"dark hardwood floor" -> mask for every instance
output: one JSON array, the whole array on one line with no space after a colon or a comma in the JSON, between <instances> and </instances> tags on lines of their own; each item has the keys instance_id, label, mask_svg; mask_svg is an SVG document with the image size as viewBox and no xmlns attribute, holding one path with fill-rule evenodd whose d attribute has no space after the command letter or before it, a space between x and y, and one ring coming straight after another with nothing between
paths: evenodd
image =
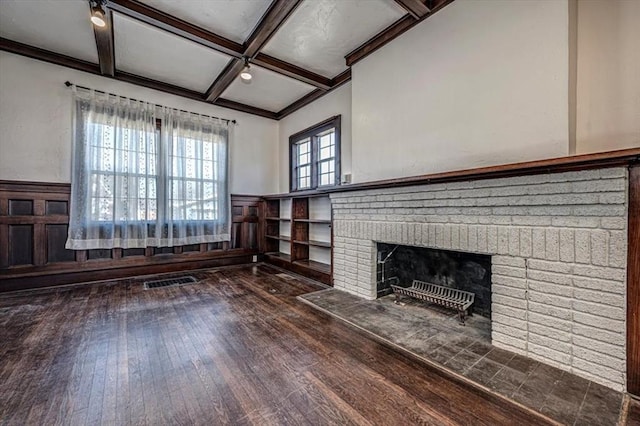
<instances>
[{"instance_id":1,"label":"dark hardwood floor","mask_svg":"<svg viewBox=\"0 0 640 426\"><path fill-rule=\"evenodd\" d=\"M137 279L0 296L0 424L151 424L327 424L540 425L548 422L504 400L475 389L371 339L352 328L296 300L295 296L320 289L310 282L288 276L267 264L205 271L192 274L202 281L191 285L145 291Z\"/></svg>"}]
</instances>

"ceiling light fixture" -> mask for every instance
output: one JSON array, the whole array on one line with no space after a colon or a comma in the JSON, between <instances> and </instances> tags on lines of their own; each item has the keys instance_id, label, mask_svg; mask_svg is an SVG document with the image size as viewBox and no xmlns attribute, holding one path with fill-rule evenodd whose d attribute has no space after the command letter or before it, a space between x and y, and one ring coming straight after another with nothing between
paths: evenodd
<instances>
[{"instance_id":1,"label":"ceiling light fixture","mask_svg":"<svg viewBox=\"0 0 640 426\"><path fill-rule=\"evenodd\" d=\"M99 0L92 3L91 8L91 16L90 21L96 26L101 28L106 26L105 10L103 8L103 0Z\"/></svg>"},{"instance_id":2,"label":"ceiling light fixture","mask_svg":"<svg viewBox=\"0 0 640 426\"><path fill-rule=\"evenodd\" d=\"M246 57L244 58L245 66L240 74L240 75L242 82L246 83L250 83L252 79L252 75L250 71L249 59L250 58Z\"/></svg>"}]
</instances>

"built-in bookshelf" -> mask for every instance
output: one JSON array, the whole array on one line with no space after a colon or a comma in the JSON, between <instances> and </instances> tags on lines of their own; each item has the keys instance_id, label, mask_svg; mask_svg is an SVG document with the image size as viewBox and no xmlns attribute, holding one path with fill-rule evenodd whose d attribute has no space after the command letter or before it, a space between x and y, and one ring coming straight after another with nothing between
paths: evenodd
<instances>
[{"instance_id":1,"label":"built-in bookshelf","mask_svg":"<svg viewBox=\"0 0 640 426\"><path fill-rule=\"evenodd\" d=\"M317 279L328 284L331 284L331 249L332 245L331 218L331 205L329 197L325 195L295 196L296 195L265 198L265 259L277 265Z\"/></svg>"}]
</instances>

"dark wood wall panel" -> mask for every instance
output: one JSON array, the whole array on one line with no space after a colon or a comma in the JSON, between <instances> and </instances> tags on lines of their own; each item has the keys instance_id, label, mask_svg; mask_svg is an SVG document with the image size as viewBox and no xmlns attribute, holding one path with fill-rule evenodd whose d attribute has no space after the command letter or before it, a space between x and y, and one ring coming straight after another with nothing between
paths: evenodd
<instances>
[{"instance_id":1,"label":"dark wood wall panel","mask_svg":"<svg viewBox=\"0 0 640 426\"><path fill-rule=\"evenodd\" d=\"M9 215L12 216L33 215L33 200L9 200Z\"/></svg>"},{"instance_id":2,"label":"dark wood wall panel","mask_svg":"<svg viewBox=\"0 0 640 426\"><path fill-rule=\"evenodd\" d=\"M75 251L65 249L65 246L68 233L68 225L64 224L48 224L46 227L47 254L46 263L67 262L71 262L75 261Z\"/></svg>"},{"instance_id":3,"label":"dark wood wall panel","mask_svg":"<svg viewBox=\"0 0 640 426\"><path fill-rule=\"evenodd\" d=\"M627 391L640 399L640 166L630 167L629 184L628 248L627 293Z\"/></svg>"},{"instance_id":4,"label":"dark wood wall panel","mask_svg":"<svg viewBox=\"0 0 640 426\"><path fill-rule=\"evenodd\" d=\"M6 181L0 181L0 291L5 291L99 279L170 271L174 270L248 262L252 260L251 256L259 254L261 229L260 225L261 197L244 195L231 197L232 225L231 242L195 244L177 247L85 250L73 251L65 248L68 230L70 185L64 184Z\"/></svg>"},{"instance_id":5,"label":"dark wood wall panel","mask_svg":"<svg viewBox=\"0 0 640 426\"><path fill-rule=\"evenodd\" d=\"M33 239L33 225L9 225L9 239L8 246L11 248L9 252L9 266L32 265L34 262Z\"/></svg>"}]
</instances>

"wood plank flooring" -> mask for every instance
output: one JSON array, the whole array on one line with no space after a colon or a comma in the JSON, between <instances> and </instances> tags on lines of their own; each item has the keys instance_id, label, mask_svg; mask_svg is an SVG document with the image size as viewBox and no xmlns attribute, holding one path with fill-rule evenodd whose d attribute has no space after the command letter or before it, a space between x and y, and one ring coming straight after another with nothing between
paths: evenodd
<instances>
[{"instance_id":1,"label":"wood plank flooring","mask_svg":"<svg viewBox=\"0 0 640 426\"><path fill-rule=\"evenodd\" d=\"M490 425L544 425L547 421L505 401L452 378L371 339L360 332L296 300L295 296L320 289L310 281L291 277L268 265L258 265L196 272L197 284L144 291L138 279L0 296L0 425L85 424L170 424L183 425L202 424L267 425L271 424Z\"/></svg>"}]
</instances>

